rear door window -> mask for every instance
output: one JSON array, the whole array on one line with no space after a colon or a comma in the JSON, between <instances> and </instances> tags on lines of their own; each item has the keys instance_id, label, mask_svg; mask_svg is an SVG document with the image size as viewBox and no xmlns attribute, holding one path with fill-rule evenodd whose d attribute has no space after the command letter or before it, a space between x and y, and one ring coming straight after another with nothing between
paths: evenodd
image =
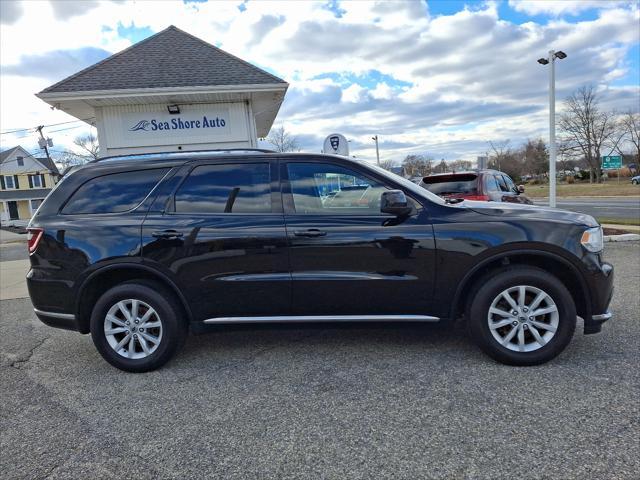
<instances>
[{"instance_id":1,"label":"rear door window","mask_svg":"<svg viewBox=\"0 0 640 480\"><path fill-rule=\"evenodd\" d=\"M269 163L252 163L242 164L231 164L202 165L194 168L175 194L175 213L213 214L232 213L272 213Z\"/></svg>"},{"instance_id":2,"label":"rear door window","mask_svg":"<svg viewBox=\"0 0 640 480\"><path fill-rule=\"evenodd\" d=\"M75 191L63 208L61 214L91 214L122 213L133 209L139 205L169 170L170 169L149 169L117 173L99 176L88 181Z\"/></svg>"},{"instance_id":3,"label":"rear door window","mask_svg":"<svg viewBox=\"0 0 640 480\"><path fill-rule=\"evenodd\" d=\"M509 190L503 176L503 175L498 174L500 175L496 175L495 177L502 192L509 192Z\"/></svg>"},{"instance_id":4,"label":"rear door window","mask_svg":"<svg viewBox=\"0 0 640 480\"><path fill-rule=\"evenodd\" d=\"M496 178L492 175L487 175L486 178L486 182L485 180L487 192L496 193L499 191L498 183L497 182Z\"/></svg>"},{"instance_id":5,"label":"rear door window","mask_svg":"<svg viewBox=\"0 0 640 480\"><path fill-rule=\"evenodd\" d=\"M516 188L514 183L511 178L507 175L503 175L504 180L506 185L509 192L514 192Z\"/></svg>"}]
</instances>

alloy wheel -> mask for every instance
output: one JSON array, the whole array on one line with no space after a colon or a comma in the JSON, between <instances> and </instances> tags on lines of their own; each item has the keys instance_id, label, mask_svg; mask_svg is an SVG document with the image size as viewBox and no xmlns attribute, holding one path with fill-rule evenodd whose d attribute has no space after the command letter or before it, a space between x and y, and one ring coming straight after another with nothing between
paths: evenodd
<instances>
[{"instance_id":1,"label":"alloy wheel","mask_svg":"<svg viewBox=\"0 0 640 480\"><path fill-rule=\"evenodd\" d=\"M128 299L119 301L108 310L104 320L104 331L106 340L113 350L121 356L130 359L143 359L154 353L161 343L163 330L161 318L158 314L149 304L137 299Z\"/></svg>"},{"instance_id":2,"label":"alloy wheel","mask_svg":"<svg viewBox=\"0 0 640 480\"><path fill-rule=\"evenodd\" d=\"M555 336L559 322L559 314L557 306L551 296L540 288L523 285L519 285L506 289L497 295L490 306L487 318L490 331L494 339L502 346L512 351L519 352L531 352L542 348Z\"/></svg>"}]
</instances>

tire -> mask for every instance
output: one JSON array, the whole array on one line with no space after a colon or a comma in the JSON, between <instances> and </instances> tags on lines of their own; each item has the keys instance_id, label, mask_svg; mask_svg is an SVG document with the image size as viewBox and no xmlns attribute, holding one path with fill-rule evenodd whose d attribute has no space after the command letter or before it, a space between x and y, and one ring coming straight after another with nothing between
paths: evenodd
<instances>
[{"instance_id":1,"label":"tire","mask_svg":"<svg viewBox=\"0 0 640 480\"><path fill-rule=\"evenodd\" d=\"M633 181L630 183L634 184L638 184L639 182L635 180L631 180Z\"/></svg>"},{"instance_id":2,"label":"tire","mask_svg":"<svg viewBox=\"0 0 640 480\"><path fill-rule=\"evenodd\" d=\"M141 280L133 280L113 287L100 297L93 309L90 322L91 336L98 351L107 362L124 371L137 373L150 371L161 367L169 361L184 342L187 332L187 322L182 318L183 311L174 294L156 282ZM138 313L136 324L131 315L136 308Z\"/></svg>"},{"instance_id":3,"label":"tire","mask_svg":"<svg viewBox=\"0 0 640 480\"><path fill-rule=\"evenodd\" d=\"M477 283L477 288L468 305L466 313L470 335L474 341L487 355L501 363L509 365L524 366L537 365L550 361L562 352L570 342L576 327L576 308L571 295L567 289L557 278L543 270L533 267L509 267L490 274ZM519 310L514 309L506 297L501 294L506 291ZM521 286L524 286L524 301L520 305ZM544 298L535 306L536 299ZM537 312L538 316L528 316Z\"/></svg>"}]
</instances>

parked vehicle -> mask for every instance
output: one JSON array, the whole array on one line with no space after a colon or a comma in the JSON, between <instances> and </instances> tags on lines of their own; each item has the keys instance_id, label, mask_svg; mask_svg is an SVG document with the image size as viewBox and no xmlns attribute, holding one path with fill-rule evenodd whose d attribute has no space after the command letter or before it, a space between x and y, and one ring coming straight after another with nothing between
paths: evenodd
<instances>
[{"instance_id":1,"label":"parked vehicle","mask_svg":"<svg viewBox=\"0 0 640 480\"><path fill-rule=\"evenodd\" d=\"M631 178L631 183L636 185L640 184L640 175L639 175Z\"/></svg>"},{"instance_id":2,"label":"parked vehicle","mask_svg":"<svg viewBox=\"0 0 640 480\"><path fill-rule=\"evenodd\" d=\"M603 242L602 228L591 216L560 210L514 204L465 201L451 205L431 192L380 168L337 156L245 150L151 154L101 159L67 174L43 203L30 223L28 289L38 318L50 326L90 333L97 349L108 362L125 371L140 372L160 367L176 353L189 329L198 333L219 325L269 322L388 321L431 322L465 318L474 341L495 360L512 365L536 365L554 358L567 346L574 332L577 314L584 319L584 333L596 333L611 316L607 309L612 295L613 267L602 260Z\"/></svg>"},{"instance_id":3,"label":"parked vehicle","mask_svg":"<svg viewBox=\"0 0 640 480\"><path fill-rule=\"evenodd\" d=\"M507 202L527 204L534 204L524 193L524 186L516 186L512 180L507 174L494 170L478 170L461 172L430 175L422 178L420 185L433 193L447 199L461 199L485 201Z\"/></svg>"}]
</instances>

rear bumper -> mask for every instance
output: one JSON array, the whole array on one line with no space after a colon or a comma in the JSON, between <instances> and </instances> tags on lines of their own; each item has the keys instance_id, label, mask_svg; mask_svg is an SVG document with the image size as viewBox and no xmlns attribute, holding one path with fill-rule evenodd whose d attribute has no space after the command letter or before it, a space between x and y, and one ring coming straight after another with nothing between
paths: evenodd
<instances>
[{"instance_id":1,"label":"rear bumper","mask_svg":"<svg viewBox=\"0 0 640 480\"><path fill-rule=\"evenodd\" d=\"M52 327L75 331L78 331L75 315L45 311L34 308L34 312L39 319L45 324Z\"/></svg>"}]
</instances>

